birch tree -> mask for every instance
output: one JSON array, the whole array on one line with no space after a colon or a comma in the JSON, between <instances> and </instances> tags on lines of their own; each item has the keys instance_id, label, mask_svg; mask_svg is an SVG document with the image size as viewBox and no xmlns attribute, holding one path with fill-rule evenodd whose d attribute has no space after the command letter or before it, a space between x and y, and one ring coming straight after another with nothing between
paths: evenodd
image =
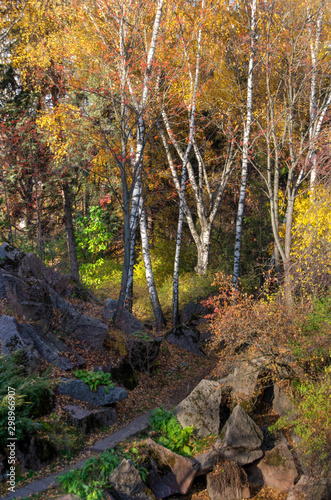
<instances>
[{"instance_id":1,"label":"birch tree","mask_svg":"<svg viewBox=\"0 0 331 500\"><path fill-rule=\"evenodd\" d=\"M246 194L246 190L248 171L249 145L251 125L252 121L253 97L253 86L254 82L253 78L254 70L254 63L256 47L256 12L257 0L252 0L249 2L250 14L250 25L249 29L250 41L250 49L248 70L247 89L246 117L244 125L244 130L242 152L242 164L240 190L239 196L237 217L236 222L236 230L234 256L233 287L236 288L240 274L240 260L242 233L243 218Z\"/></svg>"}]
</instances>

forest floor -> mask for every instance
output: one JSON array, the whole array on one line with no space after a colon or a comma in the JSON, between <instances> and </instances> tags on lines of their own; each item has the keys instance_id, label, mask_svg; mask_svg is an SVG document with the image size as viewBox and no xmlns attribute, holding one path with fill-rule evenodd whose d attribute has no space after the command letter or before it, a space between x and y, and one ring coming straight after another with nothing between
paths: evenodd
<instances>
[{"instance_id":1,"label":"forest floor","mask_svg":"<svg viewBox=\"0 0 331 500\"><path fill-rule=\"evenodd\" d=\"M75 455L67 455L57 459L49 465L36 472L31 471L21 476L16 486L18 489L34 481L45 478L55 473L60 475L61 471L83 460L96 455L91 449L94 443L118 431L147 411L161 406L168 410L172 409L189 394L194 387L204 378L210 378L218 363L218 358L210 352L206 357L193 354L174 345L165 340L162 345L157 359L150 374L138 373L139 385L133 390L129 391L126 399L116 404L117 422L110 427L104 428L84 438L84 443ZM125 354L124 333L110 326L104 351L95 351L85 344L74 339L61 337L70 349L84 358L86 362L84 368L89 371L97 367L108 367L118 362ZM89 404L75 401L68 397L56 394L57 403L55 411L39 420L47 424L61 420L65 422L66 414L64 407L69 404L76 404L87 409L94 409ZM189 494L182 498L194 500L208 500L208 495L205 483L202 479L196 483ZM62 377L69 378L75 378L74 371L68 373L55 367L49 367L48 363L44 362L40 371L49 369L54 382ZM287 497L269 488L268 488L260 491L254 498L258 500L282 500ZM28 497L35 500L44 500L55 497L63 492L60 486L37 494ZM101 318L102 314L102 307L88 304L84 308L85 313ZM202 331L209 326L202 321L199 327ZM0 497L7 491L0 485ZM158 337L166 331L155 333Z\"/></svg>"}]
</instances>

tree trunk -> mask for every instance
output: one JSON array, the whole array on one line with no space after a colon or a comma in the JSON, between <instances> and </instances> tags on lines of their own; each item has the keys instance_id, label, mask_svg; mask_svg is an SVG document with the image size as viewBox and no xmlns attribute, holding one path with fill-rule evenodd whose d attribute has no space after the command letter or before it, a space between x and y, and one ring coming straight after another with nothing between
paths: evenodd
<instances>
[{"instance_id":1,"label":"tree trunk","mask_svg":"<svg viewBox=\"0 0 331 500\"><path fill-rule=\"evenodd\" d=\"M211 226L209 225L204 232L203 230L200 237L200 242L197 246L198 256L197 264L194 269L197 274L201 275L205 275L207 272L209 256L210 236L211 230Z\"/></svg>"},{"instance_id":2,"label":"tree trunk","mask_svg":"<svg viewBox=\"0 0 331 500\"><path fill-rule=\"evenodd\" d=\"M14 240L13 236L11 220L10 215L8 199L7 195L7 191L5 183L2 163L1 166L1 175L4 192L6 209L8 222L9 223L9 227L10 241L13 246L14 244Z\"/></svg>"},{"instance_id":3,"label":"tree trunk","mask_svg":"<svg viewBox=\"0 0 331 500\"><path fill-rule=\"evenodd\" d=\"M245 202L248 168L248 163L249 141L252 116L253 79L253 72L255 49L255 26L256 0L251 0L251 21L250 28L251 48L249 62L247 89L247 115L244 130L243 148L242 171L240 191L237 216L234 256L233 287L237 287L240 274L240 258L241 252L242 230L243 218Z\"/></svg>"},{"instance_id":4,"label":"tree trunk","mask_svg":"<svg viewBox=\"0 0 331 500\"><path fill-rule=\"evenodd\" d=\"M37 212L38 232L38 240L39 258L42 262L43 260L43 249L42 232L41 217L39 199L36 179L34 179L35 189L36 204Z\"/></svg>"},{"instance_id":5,"label":"tree trunk","mask_svg":"<svg viewBox=\"0 0 331 500\"><path fill-rule=\"evenodd\" d=\"M62 186L62 193L64 208L64 214L65 224L67 239L67 243L69 258L70 271L72 275L75 279L79 280L79 269L77 257L74 230L72 215L72 207L70 189L68 184L64 183Z\"/></svg>"},{"instance_id":6,"label":"tree trunk","mask_svg":"<svg viewBox=\"0 0 331 500\"><path fill-rule=\"evenodd\" d=\"M145 269L146 279L150 298L155 318L157 331L167 324L166 323L159 300L155 284L152 267L150 255L148 236L148 231L146 218L146 214L144 208L143 203L141 200L140 221L140 230L142 247L142 251Z\"/></svg>"}]
</instances>

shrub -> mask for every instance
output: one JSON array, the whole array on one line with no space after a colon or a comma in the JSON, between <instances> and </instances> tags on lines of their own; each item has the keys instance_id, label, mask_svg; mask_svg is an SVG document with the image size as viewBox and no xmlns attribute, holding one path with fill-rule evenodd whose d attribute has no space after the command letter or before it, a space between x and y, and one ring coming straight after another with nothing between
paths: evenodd
<instances>
[{"instance_id":1,"label":"shrub","mask_svg":"<svg viewBox=\"0 0 331 500\"><path fill-rule=\"evenodd\" d=\"M149 422L151 429L161 434L157 442L169 449L181 455L187 456L191 456L193 445L190 441L194 428L190 427L183 428L172 412L165 410L161 407L160 407L151 414Z\"/></svg>"},{"instance_id":2,"label":"shrub","mask_svg":"<svg viewBox=\"0 0 331 500\"><path fill-rule=\"evenodd\" d=\"M316 381L302 382L296 386L296 417L290 421L288 418L280 418L275 425L271 427L271 430L293 427L294 432L302 439L301 447L311 458L314 462L317 458L318 464L329 466L331 459L331 366L325 368L322 376Z\"/></svg>"},{"instance_id":3,"label":"shrub","mask_svg":"<svg viewBox=\"0 0 331 500\"><path fill-rule=\"evenodd\" d=\"M39 414L44 403L44 399L51 396L51 388L56 382L50 379L46 372L42 377L36 374L28 375L25 367L21 364L22 354L22 350L18 350L10 357L0 357L0 444L4 445L6 441L8 422L8 387L15 389L15 406L16 432L15 437L19 440L24 437L26 431L32 428L32 419Z\"/></svg>"},{"instance_id":4,"label":"shrub","mask_svg":"<svg viewBox=\"0 0 331 500\"><path fill-rule=\"evenodd\" d=\"M72 493L77 495L84 500L98 500L104 498L103 491L109 483L108 479L112 472L120 464L121 459L114 450L112 450L103 452L99 457L93 457L88 460L81 469L71 470L58 477L58 480L64 490L68 493Z\"/></svg>"},{"instance_id":5,"label":"shrub","mask_svg":"<svg viewBox=\"0 0 331 500\"><path fill-rule=\"evenodd\" d=\"M84 381L84 383L88 384L92 391L96 391L100 385L104 385L106 393L108 393L108 389L114 388L115 384L112 380L110 373L106 373L102 371L95 372L93 371L88 371L81 369L83 370L77 370L75 374L77 378Z\"/></svg>"}]
</instances>

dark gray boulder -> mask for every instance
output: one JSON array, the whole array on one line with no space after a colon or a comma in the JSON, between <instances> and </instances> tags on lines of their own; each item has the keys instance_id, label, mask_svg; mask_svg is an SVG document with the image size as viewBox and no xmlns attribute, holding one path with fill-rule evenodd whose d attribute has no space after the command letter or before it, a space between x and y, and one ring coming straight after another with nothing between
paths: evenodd
<instances>
[{"instance_id":1,"label":"dark gray boulder","mask_svg":"<svg viewBox=\"0 0 331 500\"><path fill-rule=\"evenodd\" d=\"M182 308L180 319L181 323L186 324L190 323L193 320L197 320L199 315L200 316L207 314L206 309L200 302L201 298L196 298L198 299L193 300Z\"/></svg>"},{"instance_id":2,"label":"dark gray boulder","mask_svg":"<svg viewBox=\"0 0 331 500\"><path fill-rule=\"evenodd\" d=\"M126 335L126 346L128 353L128 358L132 366L139 371L149 373L152 368L153 364L157 357L164 337L154 337L150 334L144 331L140 331Z\"/></svg>"},{"instance_id":3,"label":"dark gray boulder","mask_svg":"<svg viewBox=\"0 0 331 500\"><path fill-rule=\"evenodd\" d=\"M116 324L117 327L125 333L130 334L139 331L144 331L144 328L141 322L133 315L127 310L123 308L121 315ZM112 320L117 309L118 301L113 299L107 299L104 304L103 313L103 318L110 321Z\"/></svg>"},{"instance_id":4,"label":"dark gray boulder","mask_svg":"<svg viewBox=\"0 0 331 500\"><path fill-rule=\"evenodd\" d=\"M52 306L61 313L60 319L63 330L74 337L97 349L102 350L104 341L106 337L108 329L107 325L98 319L84 314L69 303L53 290L50 289L50 295Z\"/></svg>"},{"instance_id":5,"label":"dark gray boulder","mask_svg":"<svg viewBox=\"0 0 331 500\"><path fill-rule=\"evenodd\" d=\"M112 366L110 370L113 379L124 386L126 389L131 390L138 386L139 382L137 375L133 367L127 358L123 358L116 366Z\"/></svg>"},{"instance_id":6,"label":"dark gray boulder","mask_svg":"<svg viewBox=\"0 0 331 500\"><path fill-rule=\"evenodd\" d=\"M81 380L73 380L63 379L59 386L59 393L70 397L74 399L86 402L96 406L104 406L113 404L124 399L128 396L128 392L124 389L118 387L112 388L107 388L108 394L104 386L99 386L95 392L91 390L88 384L86 384Z\"/></svg>"},{"instance_id":7,"label":"dark gray boulder","mask_svg":"<svg viewBox=\"0 0 331 500\"><path fill-rule=\"evenodd\" d=\"M0 268L9 271L13 271L17 270L21 261L25 254L7 242L4 242L0 247Z\"/></svg>"},{"instance_id":8,"label":"dark gray boulder","mask_svg":"<svg viewBox=\"0 0 331 500\"><path fill-rule=\"evenodd\" d=\"M54 336L51 332L45 335L41 327L27 324L19 324L16 319L9 316L3 315L0 319L0 342L3 354L10 354L20 349L22 349L21 358L26 360L26 366L32 371L36 370L40 366L41 358L63 370L70 370L76 367L82 366L85 362L81 356L77 355L67 348L65 344ZM76 363L74 363L68 358L64 356L69 353L72 358L76 358Z\"/></svg>"},{"instance_id":9,"label":"dark gray boulder","mask_svg":"<svg viewBox=\"0 0 331 500\"><path fill-rule=\"evenodd\" d=\"M93 412L82 408L80 406L72 405L68 405L63 408L67 413L67 419L70 425L77 427L84 434L88 434L92 432L96 429L99 429L104 426L109 426L115 423L117 419L117 414L115 409L111 408L101 409Z\"/></svg>"},{"instance_id":10,"label":"dark gray boulder","mask_svg":"<svg viewBox=\"0 0 331 500\"><path fill-rule=\"evenodd\" d=\"M138 471L134 466L131 460L124 459L121 463L112 473L109 478L109 481L112 486L111 493L116 500L155 500L155 496L153 494L146 486L143 482Z\"/></svg>"},{"instance_id":11,"label":"dark gray boulder","mask_svg":"<svg viewBox=\"0 0 331 500\"><path fill-rule=\"evenodd\" d=\"M253 462L263 456L263 452L261 448L263 440L263 434L260 429L239 404L237 405L232 412L229 418L223 428L220 434L220 440L215 444L215 448L218 449L225 458L236 461L240 465L245 465Z\"/></svg>"},{"instance_id":12,"label":"dark gray boulder","mask_svg":"<svg viewBox=\"0 0 331 500\"><path fill-rule=\"evenodd\" d=\"M221 457L220 451L212 449L204 453L194 456L193 460L199 467L199 469L197 473L197 476L205 475L213 470L220 459Z\"/></svg>"},{"instance_id":13,"label":"dark gray boulder","mask_svg":"<svg viewBox=\"0 0 331 500\"><path fill-rule=\"evenodd\" d=\"M165 339L169 342L175 344L181 348L198 355L205 356L204 352L202 350L200 339L200 333L196 330L188 328L186 325L182 324L177 326L171 330L166 334Z\"/></svg>"},{"instance_id":14,"label":"dark gray boulder","mask_svg":"<svg viewBox=\"0 0 331 500\"><path fill-rule=\"evenodd\" d=\"M63 370L71 370L76 367L80 367L85 364L85 360L79 355L68 349L66 345L51 332L44 334L41 327L23 324L19 326L23 332L33 340L34 345L40 356L50 363ZM66 353L71 355L71 359L65 357ZM71 361L75 358L75 362Z\"/></svg>"}]
</instances>

